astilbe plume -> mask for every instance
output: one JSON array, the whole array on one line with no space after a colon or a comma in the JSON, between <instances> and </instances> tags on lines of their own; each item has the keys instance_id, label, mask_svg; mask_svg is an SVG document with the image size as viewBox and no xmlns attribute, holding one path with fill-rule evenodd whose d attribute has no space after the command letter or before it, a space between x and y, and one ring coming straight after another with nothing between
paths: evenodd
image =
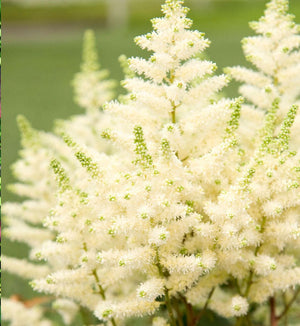
<instances>
[{"instance_id":1,"label":"astilbe plume","mask_svg":"<svg viewBox=\"0 0 300 326\"><path fill-rule=\"evenodd\" d=\"M107 101L111 100L114 96L114 89L116 85L115 81L107 79L109 75L109 71L101 68L99 61L95 43L95 36L93 30L87 30L84 35L83 52L83 61L80 72L76 74L72 83L74 88L75 96L75 100L78 105L89 111L98 111L101 106Z\"/></svg>"},{"instance_id":2,"label":"astilbe plume","mask_svg":"<svg viewBox=\"0 0 300 326\"><path fill-rule=\"evenodd\" d=\"M269 2L264 16L257 22L251 22L250 26L258 35L244 38L242 42L246 60L256 67L256 71L251 69L239 66L225 69L225 71L238 81L243 83L239 89L242 96L246 99L249 104L243 108L242 118L247 124L241 132L250 140L249 134L257 133L257 128L263 120L262 118L265 112L269 110L273 102L276 98L280 98L279 108L277 114L276 127L280 124L292 105L299 104L300 88L300 37L299 33L300 29L299 25L295 24L293 15L287 14L289 1L287 0L274 0ZM297 149L300 141L299 136L300 120L298 115L292 128L293 138L291 139L293 148Z\"/></svg>"},{"instance_id":3,"label":"astilbe plume","mask_svg":"<svg viewBox=\"0 0 300 326\"><path fill-rule=\"evenodd\" d=\"M74 91L75 102L86 111L82 114L73 116L68 120L61 120L57 121L55 130L57 134L68 132L69 136L86 146L91 146L97 150L107 152L110 146L103 141L99 141L95 136L102 127L111 123L103 114L102 107L105 102L113 99L115 96L116 81L108 79L109 71L100 67L95 40L95 36L93 30L87 30L84 35L83 44L83 50L81 71L76 74L72 83Z\"/></svg>"},{"instance_id":4,"label":"astilbe plume","mask_svg":"<svg viewBox=\"0 0 300 326\"><path fill-rule=\"evenodd\" d=\"M21 202L8 202L3 205L2 211L6 225L4 235L12 241L26 243L30 248L28 260L2 256L3 270L30 280L31 279L46 276L60 267L60 261L51 261L41 264L36 264L37 257L33 253L48 240L56 238L56 233L43 226L46 217L54 206L57 200L56 192L59 186L63 186L63 178L57 183L52 174L52 169L59 171L60 165L53 162L50 167L49 162L55 157L63 161L65 168L71 176L80 164L73 157L71 151L66 148L65 143L57 134L68 131L77 140L85 145L96 144L96 149L102 151L109 151L109 147L105 141L94 141L95 128L101 128L102 123L109 123L101 118L103 115L101 107L105 101L111 99L113 95L113 81L98 79L92 86L94 95L97 99L97 103L86 97L86 93L78 93L78 79L81 84L90 82L90 73L100 76L107 76L107 71L97 70L100 66L98 63L93 32L89 30L84 35L84 51L82 68L85 74L80 73L76 74L77 85L75 81L74 89L78 103L84 103L85 114L75 115L69 120L61 120L56 122L56 133L46 133L33 129L29 123L23 116L19 116L17 120L21 134L22 146L20 153L21 158L13 165L13 173L18 182L10 186L11 192L18 196L26 199ZM26 303L17 302L17 295L10 300L6 298L3 302L3 318L10 320L12 325L16 326L33 325L44 325L40 318L45 310L42 304L53 299L49 297L41 300L41 304L38 308L39 300L35 301L35 306L32 310ZM76 303L63 299L57 299L53 304L53 308L61 314L66 324L70 324L78 309ZM32 315L32 319L27 317ZM51 321L47 321L50 326Z\"/></svg>"},{"instance_id":5,"label":"astilbe plume","mask_svg":"<svg viewBox=\"0 0 300 326\"><path fill-rule=\"evenodd\" d=\"M103 323L110 325L121 325L130 317L158 314L153 318L153 325L182 325L184 319L188 325L196 325L207 308L227 318L236 317L236 325L242 325L248 320L263 322L266 315L260 313L270 305L271 325L275 326L281 317L285 316L298 294L300 278L299 256L299 174L300 168L299 129L291 127L298 121L299 75L294 73L299 67L299 28L286 13L288 1L274 0L270 2L263 18L252 26L263 35L245 39L244 46L246 54L257 67L259 72L240 67L228 68L228 73L245 84L240 89L243 96L255 105L243 104L242 98L234 99L218 98L217 93L230 82L227 75L213 75L217 65L209 61L199 59L201 53L210 45L202 33L190 29L192 21L186 18L187 10L181 1L167 0L162 7L165 17L152 19L154 31L135 39L139 46L152 52L148 59L131 58L123 84L128 94L119 101L108 102L104 107L103 128L97 124L95 129L99 134L89 133L86 141L82 141L67 123L60 132L65 143L46 151L45 163L52 154L51 166L58 183L56 203L51 202L51 210L44 222L44 229L50 236L35 245L30 255L46 261L45 274L35 275L32 285L35 290L70 300L89 310ZM99 150L100 136L112 145L111 153L107 154ZM53 183L53 176L47 172L48 181ZM253 123L258 117L262 121L257 126ZM38 181L34 185L36 192L39 188Z\"/></svg>"},{"instance_id":6,"label":"astilbe plume","mask_svg":"<svg viewBox=\"0 0 300 326\"><path fill-rule=\"evenodd\" d=\"M287 311L287 302L294 302L298 293L299 275L299 161L300 121L298 111L300 89L299 85L300 59L299 47L300 43L299 26L294 23L293 16L287 14L288 6L288 0L272 0L267 6L264 16L258 21L249 24L259 35L245 38L242 43L247 60L256 65L257 71L241 67L228 68L224 70L237 80L243 83L239 91L249 103L242 106L241 127L239 131L244 152L249 161L243 162L245 174L241 184L243 188L244 206L250 217L247 233L254 227L262 234L258 237L251 239L258 242L249 250L248 243L237 264L242 263L245 270L245 275L239 268L238 285L241 279L243 291L249 302L262 304L269 298L271 306L275 306L275 296L279 299L277 304L282 310L281 318ZM235 195L235 200L242 204L241 197ZM278 323L279 317L274 315L273 320ZM282 302L280 293L284 293ZM246 235L244 241L248 242ZM249 257L254 254L253 258Z\"/></svg>"},{"instance_id":7,"label":"astilbe plume","mask_svg":"<svg viewBox=\"0 0 300 326\"><path fill-rule=\"evenodd\" d=\"M74 299L94 312L99 319L108 319L113 323L126 317L152 314L162 304L155 299L163 296L169 300L173 297L177 298L214 267L217 255L213 252L214 242L212 238L202 241L201 231L197 232L197 225L211 227L198 212L202 209L204 192L197 169L189 169L190 162L203 155L203 164L208 165L209 156L216 156L216 160L222 160L230 151L234 157L235 135L241 100L228 100L214 101L215 93L229 82L225 75L210 77L216 67L212 62L197 60L194 56L205 49L209 43L200 32L189 30L191 22L186 16L186 8L182 7L180 2L169 1L163 7L165 18L153 20L155 32L136 39L137 43L155 51L148 61L136 58L129 59L130 68L138 73L144 73L148 79L135 77L125 80L124 85L130 93L125 103L112 102L104 108L118 117L120 126L116 131L112 128L103 131L101 135L119 146L117 154L110 156L99 154L91 148L84 148L67 135L63 137L83 167L76 185L72 184L62 169L54 170L62 185L58 204L47 221L47 226L58 233L59 242L53 243L52 252L48 251L50 244L38 252L38 257L63 261L65 266L43 280L35 280L33 284L35 289ZM206 178L213 178L213 185L204 185L214 198L216 185L212 168ZM233 170L225 165L224 169ZM215 153L209 153L215 147ZM215 137L208 137L211 132Z\"/></svg>"}]
</instances>

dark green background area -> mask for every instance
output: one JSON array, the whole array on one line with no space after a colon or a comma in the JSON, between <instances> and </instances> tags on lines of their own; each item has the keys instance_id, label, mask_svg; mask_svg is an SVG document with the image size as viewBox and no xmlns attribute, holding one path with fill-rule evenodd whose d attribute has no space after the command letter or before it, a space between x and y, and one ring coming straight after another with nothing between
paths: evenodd
<instances>
[{"instance_id":1,"label":"dark green background area","mask_svg":"<svg viewBox=\"0 0 300 326\"><path fill-rule=\"evenodd\" d=\"M4 188L13 181L9 166L18 158L19 144L19 135L16 124L16 116L23 113L37 129L51 130L54 120L67 117L84 112L74 104L71 83L74 75L79 69L81 58L82 37L85 29L94 28L96 32L97 42L102 67L110 70L112 78L120 81L123 77L118 61L119 54L124 54L128 56L147 55L134 44L133 37L151 31L150 17L160 16L160 1L156 0L141 1L131 0L129 26L124 29L107 29L106 24L106 9L103 3L81 6L42 8L44 7L23 8L2 3L2 11L4 28L3 39L4 48L2 52L2 126L3 144L2 149L3 157L2 161L3 201L12 200L12 195ZM205 32L212 43L207 53L208 57L219 65L218 74L222 73L222 67L246 64L240 45L241 38L252 35L248 22L259 18L263 13L265 0L211 0L211 5L207 6L193 5L187 0L186 5L192 8L189 15L194 21L193 28ZM15 293L19 293L30 298L33 294L26 282L18 278L13 278L4 273L2 285L4 297ZM3 238L4 254L22 257L28 249L22 244L12 244ZM290 12L296 15L296 21L300 23L300 0L290 0ZM237 96L236 85L232 85L224 91L230 96ZM82 321L78 320L76 325L82 325ZM147 325L146 320L138 325ZM129 325L135 325L134 321ZM225 325L223 321L219 325Z\"/></svg>"}]
</instances>

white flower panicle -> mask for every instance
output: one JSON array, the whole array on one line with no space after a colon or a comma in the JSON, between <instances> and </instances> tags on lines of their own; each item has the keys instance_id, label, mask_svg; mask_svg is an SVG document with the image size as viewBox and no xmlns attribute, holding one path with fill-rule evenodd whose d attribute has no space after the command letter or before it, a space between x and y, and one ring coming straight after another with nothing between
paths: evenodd
<instances>
[{"instance_id":1,"label":"white flower panicle","mask_svg":"<svg viewBox=\"0 0 300 326\"><path fill-rule=\"evenodd\" d=\"M27 307L21 302L11 299L2 298L1 302L2 306L1 312L2 312L1 320L10 322L10 325L15 326L53 326L54 324L49 320L43 317L44 311L39 307L33 306L35 307Z\"/></svg>"},{"instance_id":2,"label":"white flower panicle","mask_svg":"<svg viewBox=\"0 0 300 326\"><path fill-rule=\"evenodd\" d=\"M73 81L73 85L75 94L75 100L78 105L84 108L88 111L94 111L100 109L105 102L112 99L114 96L115 81L107 79L109 72L103 69L100 70L100 65L98 61L98 57L95 42L95 36L93 30L87 30L84 35L83 52L83 62L81 66L81 72L77 73Z\"/></svg>"},{"instance_id":3,"label":"white flower panicle","mask_svg":"<svg viewBox=\"0 0 300 326\"><path fill-rule=\"evenodd\" d=\"M118 144L117 133L121 131L128 140L128 145L111 157L97 153L93 148L77 144L72 137L64 136L65 141L82 168L78 172L82 181L74 182L57 159L51 163L60 187L58 204L46 221L58 235L50 253L50 244L41 249L41 256L47 259L67 262L50 279L38 280L33 283L35 289L65 296L78 301L93 311L96 303L92 301L92 293L86 287L97 288L100 303L95 313L98 318L117 319L136 315L151 314L161 305L156 301L160 296L168 297L171 292L163 280L181 278L184 286L172 289L172 294L183 291L198 281L201 276L209 272L216 264L216 256L213 252L213 242L209 245L201 244L201 239L195 239L193 230L201 218L198 212L203 204L203 190L198 179L194 180L194 172L187 169L190 160L209 150L225 138L222 156L235 146L234 136L238 121L240 100L227 100L211 103L215 93L228 82L224 76L219 78L225 81L199 101L189 92L197 87L203 86L213 77L206 77L216 69L214 64L194 58L197 53L207 47L208 43L199 32L190 31L190 21L185 16L186 10L179 2L169 1L162 7L166 17L153 21L155 29L147 47L155 50L156 60L130 59L130 68L143 73L151 79L147 81L133 76L125 81L129 91L129 100L124 103L111 102L105 106L109 114L126 118L128 123L118 125L119 130L102 133L103 137ZM193 147L194 139L200 139L201 131L197 127L197 117L203 111L203 116L215 114L217 118L210 126L210 130L224 130L218 138L210 142L203 141L203 146ZM83 284L79 280L73 288L69 289L70 268L75 275L93 275ZM161 110L152 115L153 106L145 105L145 98L157 101L156 106L163 102L167 111ZM187 270L183 270L179 262L189 259L193 262ZM161 72L161 64L164 68L164 75L160 80L151 73L156 70ZM72 248L78 248L78 252L70 253ZM141 36L139 43L149 38ZM192 97L197 104L193 106L190 101ZM145 299L136 298L136 292ZM182 248L185 241L188 248ZM177 265L170 263L179 260ZM69 259L64 260L67 252ZM131 296L131 301L124 303ZM197 71L190 68L194 65ZM193 145L189 149L186 144ZM194 240L198 245L192 245ZM60 281L56 281L57 274Z\"/></svg>"},{"instance_id":4,"label":"white flower panicle","mask_svg":"<svg viewBox=\"0 0 300 326\"><path fill-rule=\"evenodd\" d=\"M50 270L48 266L42 265L33 264L24 259L18 259L2 255L1 259L2 265L2 269L9 272L27 279L32 279L33 277L38 278L47 276L49 274Z\"/></svg>"},{"instance_id":5,"label":"white flower panicle","mask_svg":"<svg viewBox=\"0 0 300 326\"><path fill-rule=\"evenodd\" d=\"M18 116L18 122L22 143L21 158L13 165L13 172L18 182L9 187L16 195L27 198L21 202L8 202L3 205L2 210L6 224L4 234L12 241L24 242L30 246L29 263L22 259L2 256L2 269L28 279L45 277L50 273L66 265L66 259L58 259L53 252L53 241L49 247L49 240L56 238L58 244L62 241L63 237L56 237L53 227L59 221L52 221L53 225L46 224L46 218L48 214L52 215L56 200L57 184L51 172L50 161L55 157L64 162L64 168L71 173L76 168L77 160L73 158L62 139L51 133L44 133L33 129L24 117ZM97 142L93 139L95 132L91 127L91 122L99 121L99 129L102 122L100 122L101 115L100 111L89 111L87 115L75 116L71 120L60 123L59 132L74 132L83 144L97 143L96 150L104 151L108 150L108 146L102 142ZM34 260L40 260L44 257L41 248L47 252L47 261L37 265ZM67 187L67 177L57 180L61 188ZM111 94L109 90L104 88L102 92L105 96L104 101L110 98ZM27 314L35 314L35 310L26 309ZM93 58L86 59L86 65L91 64ZM91 56L91 49L87 51L86 57ZM59 166L52 165L52 169L59 170ZM87 66L84 70L88 71L92 67ZM74 250L69 247L70 253ZM14 326L14 320L10 321Z\"/></svg>"},{"instance_id":6,"label":"white flower panicle","mask_svg":"<svg viewBox=\"0 0 300 326\"><path fill-rule=\"evenodd\" d=\"M252 22L250 25L253 30L260 35L246 38L243 41L243 47L247 60L254 64L258 70L257 72L244 68L239 67L231 68L229 71L236 79L245 83L241 89L242 94L254 104L260 108L267 109L271 101L276 97L281 96L283 100L283 115L289 107L297 101L299 94L299 49L300 43L299 26L294 23L293 16L287 14L288 4L288 0L273 0L268 4L264 16L257 22ZM260 98L269 98L269 102L264 102L268 105L263 107L260 102ZM260 93L262 95L254 97ZM252 91L253 97L250 94Z\"/></svg>"},{"instance_id":7,"label":"white flower panicle","mask_svg":"<svg viewBox=\"0 0 300 326\"><path fill-rule=\"evenodd\" d=\"M280 123L284 118L291 106L295 104L299 105L299 100L300 90L299 86L300 80L300 27L294 21L294 16L287 14L289 1L287 0L272 0L267 6L264 16L257 22L250 23L250 27L260 35L248 37L243 39L243 49L247 60L255 66L257 71L238 66L231 68L227 68L224 70L238 81L243 83L240 88L240 92L249 102L259 109L264 110L269 110L271 104L276 98L280 98L280 104L278 112L278 122ZM294 134L292 145L297 149L299 145L299 132L300 120L298 116L292 129ZM257 118L253 117L252 123L253 129L256 129L257 122ZM245 109L245 119L251 119L251 113Z\"/></svg>"},{"instance_id":8,"label":"white flower panicle","mask_svg":"<svg viewBox=\"0 0 300 326\"><path fill-rule=\"evenodd\" d=\"M209 309L226 318L235 317L240 325L248 319L255 319L258 303L266 309L268 301L284 311L279 296L285 295L285 307L291 306L299 293L299 254L300 248L299 215L300 203L299 168L300 157L298 120L299 75L293 73L299 67L298 28L286 13L288 1L271 0L262 20L252 26L261 35L248 38L244 45L258 71L237 67L228 69L229 74L246 84L241 88L242 95L256 107L244 103L244 98L228 99L216 95L231 79L225 75L214 76L215 64L198 56L210 45L201 32L191 30L192 21L186 17L188 9L183 6L183 1L167 0L162 7L164 16L152 20L154 31L135 39L139 46L152 52L150 58L122 59L126 77L123 83L129 94L105 104L103 114L96 110L102 105L80 83L90 74L99 76L92 33L86 34L85 57L77 86L85 99L86 115L61 123L58 129L61 137L34 131L23 120L23 143L25 150L16 170L20 181L14 188L19 195L29 193L30 200L22 203L7 203L4 208L9 226L7 232L13 240L21 240L31 245L30 260L42 260L43 266L6 258L7 270L27 278L32 274L32 287L38 292L49 293L58 299L53 306L62 315L65 324L71 323L79 306L93 314L98 321L115 326L124 323L128 318L154 315L153 326L181 325L184 319L191 326Z\"/></svg>"},{"instance_id":9,"label":"white flower panicle","mask_svg":"<svg viewBox=\"0 0 300 326\"><path fill-rule=\"evenodd\" d=\"M28 244L33 250L44 242L55 237L51 230L41 227L41 224L56 201L55 194L57 187L55 182L49 173L49 160L53 152L51 150L49 145L53 137L33 129L24 117L18 116L18 122L22 137L22 142L23 148L21 152L21 159L14 164L13 169L15 176L20 182L10 187L16 195L28 197L23 202L5 203L1 209L7 224L4 234L13 241L23 242ZM32 278L35 274L38 278L46 275L49 270L48 266L35 265L14 258L4 257L4 263L3 268L11 272L26 278ZM56 153L60 151L56 146Z\"/></svg>"},{"instance_id":10,"label":"white flower panicle","mask_svg":"<svg viewBox=\"0 0 300 326\"><path fill-rule=\"evenodd\" d=\"M83 50L83 62L81 66L81 71L75 75L73 82L75 100L78 105L85 109L85 113L80 115L73 116L68 120L60 120L56 122L55 133L62 134L66 133L78 143L92 147L99 151L110 152L110 147L107 143L96 138L95 136L102 129L113 123L110 118L103 115L102 107L105 102L114 98L115 93L116 81L106 79L109 74L108 70L100 68L95 41L95 36L93 30L87 30L84 35Z\"/></svg>"}]
</instances>

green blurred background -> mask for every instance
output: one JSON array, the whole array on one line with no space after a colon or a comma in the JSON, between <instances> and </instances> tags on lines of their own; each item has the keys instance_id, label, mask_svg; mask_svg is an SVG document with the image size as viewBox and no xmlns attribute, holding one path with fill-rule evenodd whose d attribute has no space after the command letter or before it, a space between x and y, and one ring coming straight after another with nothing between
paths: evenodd
<instances>
[{"instance_id":1,"label":"green blurred background","mask_svg":"<svg viewBox=\"0 0 300 326\"><path fill-rule=\"evenodd\" d=\"M18 158L19 144L19 135L16 124L16 116L21 113L27 117L37 129L51 130L54 119L66 118L84 111L73 103L71 84L74 75L79 69L81 58L82 37L85 29L92 28L96 31L98 49L102 66L110 70L112 78L120 81L123 77L118 61L119 54L125 54L129 57L148 55L136 46L133 41L134 36L142 34L151 30L150 18L160 16L160 5L163 0L127 0L128 4L126 16L121 6L113 4L124 0L8 0L3 0L2 6L3 36L2 98L3 144L2 177L4 188L2 193L4 202L14 198L4 187L14 181L9 166ZM219 67L218 74L226 66L245 64L240 44L241 39L252 34L248 26L249 21L256 20L262 15L266 0L186 0L186 5L191 8L189 16L194 20L193 28L203 31L212 42L207 54ZM17 292L30 298L32 294L26 283L17 278L12 278L4 273L3 290L5 297ZM13 244L4 239L4 250L6 254L20 257L26 253L26 246ZM296 22L300 23L300 0L290 0L290 12L296 15ZM237 95L235 84L226 89L228 95L233 96ZM77 325L83 325L79 320Z\"/></svg>"}]
</instances>

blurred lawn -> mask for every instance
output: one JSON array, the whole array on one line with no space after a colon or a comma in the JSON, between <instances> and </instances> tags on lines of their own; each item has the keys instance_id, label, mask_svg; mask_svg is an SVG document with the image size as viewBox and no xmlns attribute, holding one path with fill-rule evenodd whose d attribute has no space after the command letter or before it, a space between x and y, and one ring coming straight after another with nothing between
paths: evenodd
<instances>
[{"instance_id":1,"label":"blurred lawn","mask_svg":"<svg viewBox=\"0 0 300 326\"><path fill-rule=\"evenodd\" d=\"M50 130L55 119L68 117L82 112L73 102L72 97L71 80L79 68L81 60L82 35L86 28L95 27L102 66L111 70L111 77L117 80L122 80L122 73L118 61L118 56L123 53L130 56L147 54L135 46L133 42L134 36L150 31L151 27L149 19L155 16L160 16L159 7L159 1L140 2L135 0L135 5L131 5L130 23L128 28L123 30L111 30L104 28L106 12L103 5L74 6L67 9L58 8L44 9L46 8L21 9L3 4L4 35L3 66L2 92L3 124L3 157L2 178L4 186L2 194L4 201L11 200L12 196L5 190L5 186L13 181L9 167L17 158L19 147L19 136L15 121L18 114L24 114L36 128ZM222 72L221 68L232 65L245 64L240 44L241 38L253 34L248 27L248 21L257 20L263 13L265 0L231 1L224 0L212 2L211 6L200 8L200 6L192 8L189 16L194 19L194 28L204 31L212 43L207 55L219 65L218 73ZM29 288L24 282L17 278L13 279L3 272L4 281L2 284L5 297L16 292L30 296ZM6 254L22 257L26 251L26 246L11 243L4 239L4 249ZM298 24L300 20L300 0L290 0L290 11L296 15ZM237 95L234 84L225 91L232 97ZM191 4L187 0L185 5Z\"/></svg>"}]
</instances>

